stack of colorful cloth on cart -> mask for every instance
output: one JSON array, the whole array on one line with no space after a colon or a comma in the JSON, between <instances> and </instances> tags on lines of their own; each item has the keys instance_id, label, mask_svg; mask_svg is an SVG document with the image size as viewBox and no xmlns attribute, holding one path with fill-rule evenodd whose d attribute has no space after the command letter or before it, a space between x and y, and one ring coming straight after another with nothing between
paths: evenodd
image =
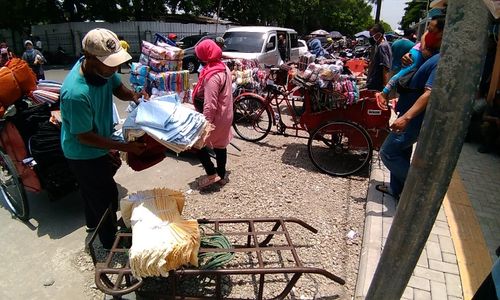
<instances>
[{"instance_id":1,"label":"stack of colorful cloth on cart","mask_svg":"<svg viewBox=\"0 0 500 300\"><path fill-rule=\"evenodd\" d=\"M133 86L140 89L147 87L148 89L155 88L161 91L172 91L180 93L189 89L189 71L182 71L182 59L184 54L182 49L159 42L155 44L143 41L141 51L142 53L138 63L132 63L130 81Z\"/></svg>"},{"instance_id":2,"label":"stack of colorful cloth on cart","mask_svg":"<svg viewBox=\"0 0 500 300\"><path fill-rule=\"evenodd\" d=\"M140 103L128 116L123 125L123 133L125 141L139 141L147 144L146 152L142 156L137 156L131 153L127 154L127 163L135 170L141 170L156 164L164 158L166 148L178 153L194 147L199 149L203 147L205 141L213 127L205 118L202 114L182 104L177 94L164 95L166 96L157 97L149 101Z\"/></svg>"},{"instance_id":3,"label":"stack of colorful cloth on cart","mask_svg":"<svg viewBox=\"0 0 500 300\"><path fill-rule=\"evenodd\" d=\"M37 88L31 93L30 98L34 104L41 104L46 103L53 104L58 103L59 99L60 90L62 85L60 82L48 80L40 80L37 85Z\"/></svg>"}]
</instances>

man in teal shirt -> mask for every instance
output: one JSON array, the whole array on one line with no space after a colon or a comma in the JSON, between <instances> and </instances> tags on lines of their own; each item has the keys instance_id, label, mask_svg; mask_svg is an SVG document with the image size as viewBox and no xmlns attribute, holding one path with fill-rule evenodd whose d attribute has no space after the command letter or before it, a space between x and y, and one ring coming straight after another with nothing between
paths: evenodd
<instances>
[{"instance_id":1,"label":"man in teal shirt","mask_svg":"<svg viewBox=\"0 0 500 300\"><path fill-rule=\"evenodd\" d=\"M414 39L415 31L412 29L405 29L404 32L404 36L400 39L394 42L391 47L392 55L393 57L391 70L393 74L398 73L401 68L402 64L401 65L401 60L404 55L409 52L412 47L416 44L411 40Z\"/></svg>"},{"instance_id":2,"label":"man in teal shirt","mask_svg":"<svg viewBox=\"0 0 500 300\"><path fill-rule=\"evenodd\" d=\"M145 150L145 144L134 142L122 143L111 139L113 127L112 114L113 95L122 100L138 102L141 95L130 90L123 85L119 76L116 72L121 64L131 59L130 55L121 47L117 35L106 29L97 28L88 32L81 43L84 55L74 66L65 79L61 89L61 109L62 121L61 140L63 152L79 184L81 194L85 204L85 214L87 231L94 230L107 208L111 206L115 214L118 207L118 190L113 177L116 170L113 166L109 153L111 149L139 154ZM116 214L111 218L106 219L99 233L100 240L105 249L111 249L116 233Z\"/></svg>"}]
</instances>

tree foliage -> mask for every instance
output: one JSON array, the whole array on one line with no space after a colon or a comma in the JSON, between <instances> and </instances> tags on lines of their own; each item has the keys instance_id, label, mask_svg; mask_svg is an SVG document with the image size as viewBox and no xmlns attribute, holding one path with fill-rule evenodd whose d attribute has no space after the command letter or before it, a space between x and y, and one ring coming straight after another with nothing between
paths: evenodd
<instances>
[{"instance_id":1,"label":"tree foliage","mask_svg":"<svg viewBox=\"0 0 500 300\"><path fill-rule=\"evenodd\" d=\"M425 2L417 2L413 0L409 2L406 2L405 12L400 23L401 24L401 28L405 29L410 27L410 26L413 22L417 23L423 15L423 12L426 8L427 3Z\"/></svg>"},{"instance_id":2,"label":"tree foliage","mask_svg":"<svg viewBox=\"0 0 500 300\"><path fill-rule=\"evenodd\" d=\"M6 28L29 33L30 25L71 21L89 21L102 20L110 22L164 20L168 14L182 14L215 17L220 3L220 17L242 25L274 25L295 28L300 34L306 34L317 29L323 29L329 31L335 30L348 35L367 29L373 22L371 15L371 0L234 0L0 0L0 5L5 8L0 13L0 28Z\"/></svg>"}]
</instances>

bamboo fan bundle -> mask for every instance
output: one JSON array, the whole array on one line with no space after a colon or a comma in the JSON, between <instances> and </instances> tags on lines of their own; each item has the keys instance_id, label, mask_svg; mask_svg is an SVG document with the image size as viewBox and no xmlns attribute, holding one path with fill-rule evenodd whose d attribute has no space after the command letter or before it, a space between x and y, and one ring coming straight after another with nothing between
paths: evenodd
<instances>
[{"instance_id":1,"label":"bamboo fan bundle","mask_svg":"<svg viewBox=\"0 0 500 300\"><path fill-rule=\"evenodd\" d=\"M156 189L138 192L129 196L127 200L122 200L121 205L122 216L126 225L132 227L132 246L129 253L130 266L134 275L139 277L158 276L167 276L169 271L185 265L198 266L198 253L200 245L200 231L196 220L184 220L181 216L185 200L181 192L168 189Z\"/></svg>"}]
</instances>

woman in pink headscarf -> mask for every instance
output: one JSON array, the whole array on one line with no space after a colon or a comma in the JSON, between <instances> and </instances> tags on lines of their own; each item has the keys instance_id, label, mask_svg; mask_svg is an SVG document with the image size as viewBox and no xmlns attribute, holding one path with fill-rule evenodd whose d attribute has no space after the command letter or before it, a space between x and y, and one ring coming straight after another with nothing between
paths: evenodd
<instances>
[{"instance_id":1,"label":"woman in pink headscarf","mask_svg":"<svg viewBox=\"0 0 500 300\"><path fill-rule=\"evenodd\" d=\"M231 72L221 60L222 56L222 50L213 40L207 39L198 44L195 49L196 56L205 65L199 76L198 82L193 91L193 96L195 105L199 111L203 113L207 120L215 127L206 141L206 146L199 151L199 158L208 176L200 178L198 184L200 188L204 188L216 183L223 184L227 183L226 170L227 152L226 148L232 137L233 105ZM215 153L217 166L215 167L210 158L208 148L213 148Z\"/></svg>"}]
</instances>

